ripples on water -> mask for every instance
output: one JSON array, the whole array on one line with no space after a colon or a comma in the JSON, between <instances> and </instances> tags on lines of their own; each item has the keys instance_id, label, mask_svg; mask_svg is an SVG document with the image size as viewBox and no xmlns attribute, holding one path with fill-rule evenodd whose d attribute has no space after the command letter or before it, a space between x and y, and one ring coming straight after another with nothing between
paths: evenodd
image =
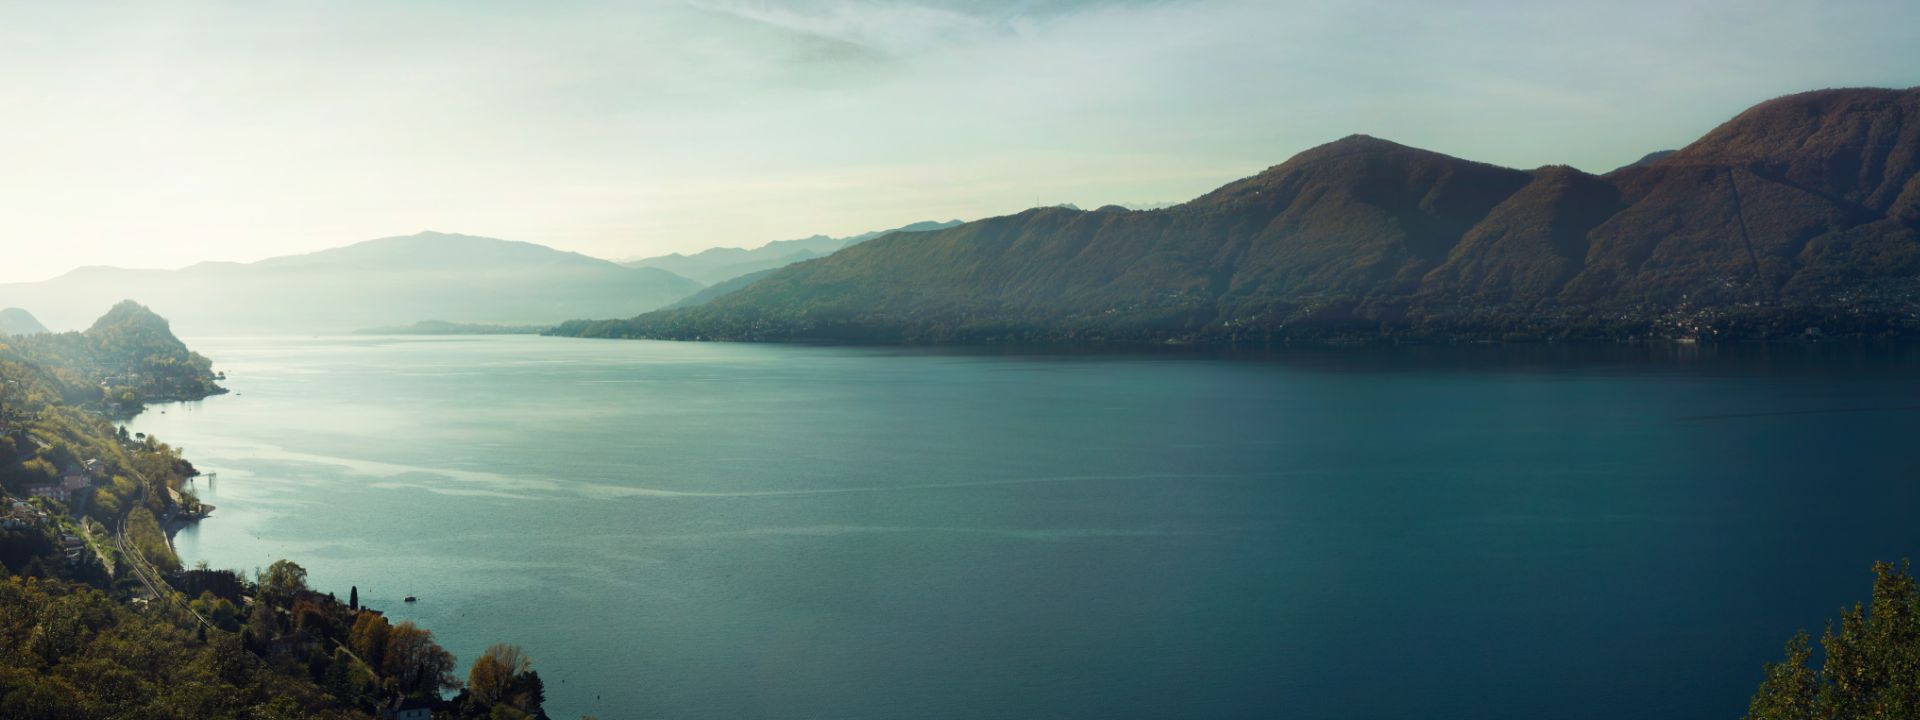
<instances>
[{"instance_id":1,"label":"ripples on water","mask_svg":"<svg viewBox=\"0 0 1920 720\"><path fill-rule=\"evenodd\" d=\"M189 340L229 374L235 394L140 417L133 428L161 436L219 479L197 489L219 512L177 539L184 560L251 569L290 556L310 569L313 583L427 625L462 659L499 640L525 645L547 679L553 716L705 718L1733 717L1787 636L1866 594L1870 561L1915 554L1920 390L1908 349L1528 347L1092 354L820 348L489 337Z\"/></svg>"}]
</instances>

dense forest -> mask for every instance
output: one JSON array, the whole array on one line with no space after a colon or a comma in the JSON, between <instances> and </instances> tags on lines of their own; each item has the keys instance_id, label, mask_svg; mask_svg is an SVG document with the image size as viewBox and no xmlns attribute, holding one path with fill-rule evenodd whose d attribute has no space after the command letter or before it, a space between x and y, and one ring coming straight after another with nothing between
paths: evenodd
<instances>
[{"instance_id":1,"label":"dense forest","mask_svg":"<svg viewBox=\"0 0 1920 720\"><path fill-rule=\"evenodd\" d=\"M16 720L85 720L95 718L367 718L400 706L430 707L441 718L543 718L544 686L530 659L514 645L494 645L475 661L464 683L455 677L455 659L436 642L431 632L410 622L391 623L382 613L307 588L301 567L283 559L252 580L236 572L199 569L169 575L168 587L200 590L192 602L128 592L95 576L82 580L37 563L0 580L0 717Z\"/></svg>"},{"instance_id":2,"label":"dense forest","mask_svg":"<svg viewBox=\"0 0 1920 720\"><path fill-rule=\"evenodd\" d=\"M185 482L198 472L176 450L152 437L134 438L108 418L137 411L145 402L166 398L193 399L221 392L207 359L186 349L167 329L166 322L134 303L122 303L87 332L10 338L0 348L0 470L0 488L16 498L28 497L35 488L55 487L62 503L82 520L110 527L138 508L150 519L193 510L197 503ZM142 543L166 545L142 533Z\"/></svg>"},{"instance_id":3,"label":"dense forest","mask_svg":"<svg viewBox=\"0 0 1920 720\"><path fill-rule=\"evenodd\" d=\"M226 391L218 386L209 359L189 349L172 333L168 322L144 306L129 300L117 304L85 331L15 337L6 341L12 352L62 378L63 398L70 405L104 404L107 410L130 415L149 402L196 399Z\"/></svg>"},{"instance_id":4,"label":"dense forest","mask_svg":"<svg viewBox=\"0 0 1920 720\"><path fill-rule=\"evenodd\" d=\"M285 559L254 575L202 567L183 569L168 540L167 526L197 518L202 509L185 483L198 472L178 451L152 437L134 437L108 419L156 400L197 398L221 391L207 359L186 349L159 318L137 304L123 302L86 332L0 341L0 584L0 716L12 720L86 720L112 718L366 718L403 707L425 707L441 718L543 718L544 685L523 651L497 644L474 662L464 682L455 676L456 661L427 630L359 605L356 588L345 601L307 586L305 569Z\"/></svg>"}]
</instances>

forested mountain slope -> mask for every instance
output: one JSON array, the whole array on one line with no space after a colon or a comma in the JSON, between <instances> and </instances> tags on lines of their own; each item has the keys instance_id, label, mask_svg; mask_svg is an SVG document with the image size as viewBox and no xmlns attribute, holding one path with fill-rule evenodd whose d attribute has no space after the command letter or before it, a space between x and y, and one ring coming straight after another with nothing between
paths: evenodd
<instances>
[{"instance_id":1,"label":"forested mountain slope","mask_svg":"<svg viewBox=\"0 0 1920 720\"><path fill-rule=\"evenodd\" d=\"M1007 340L1218 340L1351 335L1590 336L1704 335L1774 337L1786 334L1912 332L1920 291L1920 92L1919 88L1826 90L1784 97L1757 105L1681 150L1599 176L1556 165L1528 171L1486 165L1359 135L1332 142L1179 206L1153 211L1037 209L904 238L884 238L786 268L702 306L654 312L630 320L568 323L558 332L588 336L893 342Z\"/></svg>"}]
</instances>

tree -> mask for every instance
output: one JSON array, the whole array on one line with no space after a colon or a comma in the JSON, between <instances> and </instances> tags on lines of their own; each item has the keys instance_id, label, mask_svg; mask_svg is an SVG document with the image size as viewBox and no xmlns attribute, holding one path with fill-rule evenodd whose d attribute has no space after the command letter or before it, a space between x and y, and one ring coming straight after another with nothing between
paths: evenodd
<instances>
[{"instance_id":1,"label":"tree","mask_svg":"<svg viewBox=\"0 0 1920 720\"><path fill-rule=\"evenodd\" d=\"M512 698L518 708L532 715L541 715L543 711L544 699L544 684L537 671L530 670L516 679L512 693Z\"/></svg>"},{"instance_id":2,"label":"tree","mask_svg":"<svg viewBox=\"0 0 1920 720\"><path fill-rule=\"evenodd\" d=\"M350 588L349 609L357 611L359 608L359 601L358 597L357 586L351 586Z\"/></svg>"},{"instance_id":3,"label":"tree","mask_svg":"<svg viewBox=\"0 0 1920 720\"><path fill-rule=\"evenodd\" d=\"M285 559L274 562L260 578L260 592L263 597L281 603L288 603L297 595L307 590L306 581L307 571L296 563Z\"/></svg>"},{"instance_id":4,"label":"tree","mask_svg":"<svg viewBox=\"0 0 1920 720\"><path fill-rule=\"evenodd\" d=\"M385 617L375 613L363 611L359 613L349 635L349 644L354 652L358 656L372 668L377 670L383 666L385 650L391 628Z\"/></svg>"},{"instance_id":5,"label":"tree","mask_svg":"<svg viewBox=\"0 0 1920 720\"><path fill-rule=\"evenodd\" d=\"M291 610L292 628L294 632L303 634L316 643L336 634L330 614L322 604L305 598L295 601Z\"/></svg>"},{"instance_id":6,"label":"tree","mask_svg":"<svg viewBox=\"0 0 1920 720\"><path fill-rule=\"evenodd\" d=\"M1868 606L1857 605L1843 613L1838 632L1830 625L1821 639L1826 661L1817 672L1810 666L1812 651L1804 631L1788 642L1784 661L1767 665L1764 679L1750 703L1747 720L1884 720L1920 717L1920 592L1908 567L1876 562L1872 599Z\"/></svg>"},{"instance_id":7,"label":"tree","mask_svg":"<svg viewBox=\"0 0 1920 720\"><path fill-rule=\"evenodd\" d=\"M135 611L92 588L60 580L27 580L0 575L0 666L0 718L82 720L109 718L285 718L289 720L340 720L367 715L351 713L345 698L312 684L304 669L279 657L268 663L248 651L235 635L208 629L186 625L184 616L168 612Z\"/></svg>"},{"instance_id":8,"label":"tree","mask_svg":"<svg viewBox=\"0 0 1920 720\"><path fill-rule=\"evenodd\" d=\"M126 523L128 540L148 563L165 572L177 571L180 567L179 561L153 513L145 507L136 507L128 514Z\"/></svg>"},{"instance_id":9,"label":"tree","mask_svg":"<svg viewBox=\"0 0 1920 720\"><path fill-rule=\"evenodd\" d=\"M189 606L205 618L216 627L230 631L237 631L240 627L238 622L239 610L232 602L224 598L213 595L211 591L203 591L200 597L190 602Z\"/></svg>"},{"instance_id":10,"label":"tree","mask_svg":"<svg viewBox=\"0 0 1920 720\"><path fill-rule=\"evenodd\" d=\"M255 600L251 607L246 627L256 641L262 643L268 642L278 635L279 625L273 606L263 598Z\"/></svg>"},{"instance_id":11,"label":"tree","mask_svg":"<svg viewBox=\"0 0 1920 720\"><path fill-rule=\"evenodd\" d=\"M1802 720L1811 718L1818 690L1818 677L1808 666L1811 651L1807 634L1802 632L1795 635L1786 645L1786 661L1767 665L1760 689L1751 701L1747 717L1751 720Z\"/></svg>"},{"instance_id":12,"label":"tree","mask_svg":"<svg viewBox=\"0 0 1920 720\"><path fill-rule=\"evenodd\" d=\"M477 699L486 704L493 705L510 699L517 683L522 676L531 672L531 661L519 647L499 642L487 648L480 657L476 659L469 673L468 689Z\"/></svg>"},{"instance_id":13,"label":"tree","mask_svg":"<svg viewBox=\"0 0 1920 720\"><path fill-rule=\"evenodd\" d=\"M408 621L392 627L388 633L383 666L384 674L395 679L401 692L411 695L436 695L442 690L458 687L459 683L453 675L455 663L451 654L435 643L431 632Z\"/></svg>"},{"instance_id":14,"label":"tree","mask_svg":"<svg viewBox=\"0 0 1920 720\"><path fill-rule=\"evenodd\" d=\"M37 677L29 675L22 678L25 682L0 700L0 716L22 720L60 720L81 717L76 710L81 704L79 692L63 679L52 677Z\"/></svg>"}]
</instances>

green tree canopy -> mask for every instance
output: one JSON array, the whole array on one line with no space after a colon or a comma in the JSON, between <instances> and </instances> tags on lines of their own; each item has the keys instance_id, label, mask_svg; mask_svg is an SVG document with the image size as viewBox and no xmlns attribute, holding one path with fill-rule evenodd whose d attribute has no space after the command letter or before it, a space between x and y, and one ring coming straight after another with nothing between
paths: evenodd
<instances>
[{"instance_id":1,"label":"green tree canopy","mask_svg":"<svg viewBox=\"0 0 1920 720\"><path fill-rule=\"evenodd\" d=\"M404 694L437 696L441 691L459 687L459 681L454 677L455 661L451 654L435 642L431 632L409 621L393 626L388 633L383 662L383 673L396 681Z\"/></svg>"},{"instance_id":2,"label":"green tree canopy","mask_svg":"<svg viewBox=\"0 0 1920 720\"><path fill-rule=\"evenodd\" d=\"M1821 640L1826 660L1817 671L1811 664L1813 653L1805 631L1788 641L1785 660L1766 666L1764 679L1750 704L1747 720L1909 720L1920 717L1920 592L1907 564L1876 563L1872 598L1867 606L1857 604L1842 614L1838 630L1829 625Z\"/></svg>"},{"instance_id":3,"label":"green tree canopy","mask_svg":"<svg viewBox=\"0 0 1920 720\"><path fill-rule=\"evenodd\" d=\"M299 594L307 591L306 579L307 571L299 565L289 560L282 559L275 562L260 576L259 583L262 596L281 603L286 603Z\"/></svg>"}]
</instances>

